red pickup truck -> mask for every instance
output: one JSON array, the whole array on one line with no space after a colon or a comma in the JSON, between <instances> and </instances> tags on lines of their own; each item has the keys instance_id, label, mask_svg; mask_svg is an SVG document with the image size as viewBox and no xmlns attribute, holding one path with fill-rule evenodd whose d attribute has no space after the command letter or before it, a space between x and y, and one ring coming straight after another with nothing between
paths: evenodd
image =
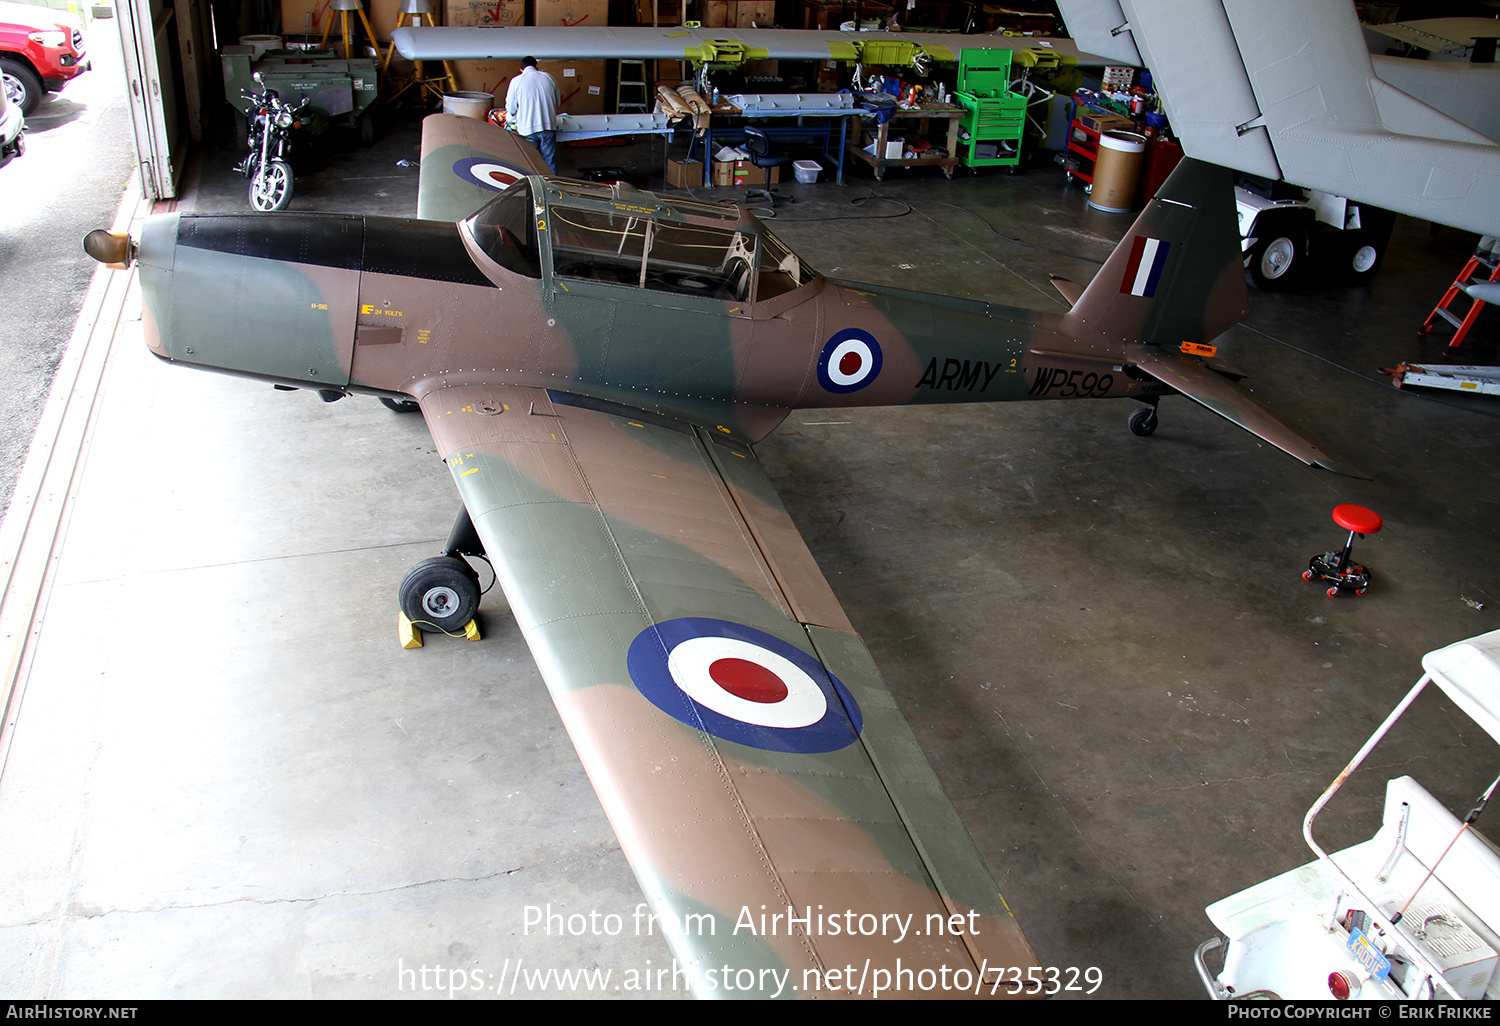
<instances>
[{"instance_id":1,"label":"red pickup truck","mask_svg":"<svg viewBox=\"0 0 1500 1026\"><path fill-rule=\"evenodd\" d=\"M66 82L89 68L80 22L69 13L45 7L0 0L0 73L8 99L27 116L34 111L46 92L61 90Z\"/></svg>"}]
</instances>

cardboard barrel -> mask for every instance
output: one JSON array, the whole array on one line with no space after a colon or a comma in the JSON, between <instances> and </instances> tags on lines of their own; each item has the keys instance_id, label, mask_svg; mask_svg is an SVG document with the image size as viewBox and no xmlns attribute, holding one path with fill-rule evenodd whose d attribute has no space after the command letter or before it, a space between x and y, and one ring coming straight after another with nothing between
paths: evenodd
<instances>
[{"instance_id":1,"label":"cardboard barrel","mask_svg":"<svg viewBox=\"0 0 1500 1026\"><path fill-rule=\"evenodd\" d=\"M1101 134L1088 206L1107 212L1128 212L1133 209L1146 143L1144 135L1111 129Z\"/></svg>"},{"instance_id":2,"label":"cardboard barrel","mask_svg":"<svg viewBox=\"0 0 1500 1026\"><path fill-rule=\"evenodd\" d=\"M491 93L472 91L459 91L452 93L444 93L442 100L442 109L444 113L479 119L484 119L493 107L495 98Z\"/></svg>"}]
</instances>

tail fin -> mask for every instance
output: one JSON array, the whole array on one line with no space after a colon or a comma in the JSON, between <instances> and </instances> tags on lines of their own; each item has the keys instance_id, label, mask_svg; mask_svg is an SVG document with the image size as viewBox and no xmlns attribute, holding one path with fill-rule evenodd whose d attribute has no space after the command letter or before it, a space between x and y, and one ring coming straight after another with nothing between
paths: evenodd
<instances>
[{"instance_id":1,"label":"tail fin","mask_svg":"<svg viewBox=\"0 0 1500 1026\"><path fill-rule=\"evenodd\" d=\"M1176 348L1184 341L1209 342L1241 319L1247 311L1247 295L1231 174L1227 169L1185 158L1139 217L1066 316L1075 338L1098 334Z\"/></svg>"},{"instance_id":2,"label":"tail fin","mask_svg":"<svg viewBox=\"0 0 1500 1026\"><path fill-rule=\"evenodd\" d=\"M1207 344L1239 321L1247 311L1248 295L1229 170L1189 159L1180 164L1064 318L1074 337L1083 340L1103 336L1114 343L1124 341L1125 362L1307 463L1354 477L1365 476L1335 459L1301 429L1260 404L1247 391L1195 354L1215 352Z\"/></svg>"}]
</instances>

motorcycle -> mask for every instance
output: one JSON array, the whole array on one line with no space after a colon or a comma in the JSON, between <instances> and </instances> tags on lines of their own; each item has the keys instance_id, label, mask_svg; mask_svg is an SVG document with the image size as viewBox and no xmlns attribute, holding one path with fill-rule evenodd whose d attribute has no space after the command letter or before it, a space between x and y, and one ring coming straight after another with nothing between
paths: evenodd
<instances>
[{"instance_id":1,"label":"motorcycle","mask_svg":"<svg viewBox=\"0 0 1500 1026\"><path fill-rule=\"evenodd\" d=\"M274 89L265 89L257 95L242 91L242 95L255 101L249 113L247 142L250 151L235 169L250 178L249 198L252 208L257 211L274 211L283 209L290 203L294 188L294 175L287 158L290 152L290 133L301 128L311 102L310 98L304 98L296 106L286 103Z\"/></svg>"}]
</instances>

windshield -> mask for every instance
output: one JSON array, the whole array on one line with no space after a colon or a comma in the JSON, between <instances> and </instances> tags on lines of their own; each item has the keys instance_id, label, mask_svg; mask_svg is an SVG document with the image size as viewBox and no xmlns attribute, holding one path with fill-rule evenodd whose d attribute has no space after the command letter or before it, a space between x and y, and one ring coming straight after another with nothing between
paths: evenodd
<instances>
[{"instance_id":1,"label":"windshield","mask_svg":"<svg viewBox=\"0 0 1500 1026\"><path fill-rule=\"evenodd\" d=\"M757 301L762 301L781 295L813 280L816 273L783 243L769 232L762 232L761 262L757 287Z\"/></svg>"},{"instance_id":2,"label":"windshield","mask_svg":"<svg viewBox=\"0 0 1500 1026\"><path fill-rule=\"evenodd\" d=\"M512 186L501 196L475 214L468 222L475 241L487 256L504 268L534 278L541 278L541 268L534 223L535 219L529 182L521 181Z\"/></svg>"}]
</instances>

